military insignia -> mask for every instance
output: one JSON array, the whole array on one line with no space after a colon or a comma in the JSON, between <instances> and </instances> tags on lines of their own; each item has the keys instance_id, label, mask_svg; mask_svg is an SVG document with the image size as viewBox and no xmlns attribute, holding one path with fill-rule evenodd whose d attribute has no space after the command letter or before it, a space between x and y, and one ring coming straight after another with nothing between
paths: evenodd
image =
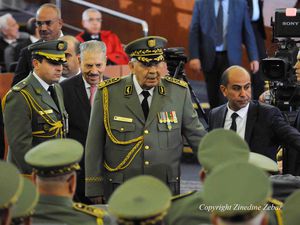
<instances>
[{"instance_id":1,"label":"military insignia","mask_svg":"<svg viewBox=\"0 0 300 225\"><path fill-rule=\"evenodd\" d=\"M87 214L94 216L98 218L103 218L105 215L106 214L105 211L99 208L94 207L92 206L86 205L82 203L74 203L73 206L74 209L78 211L80 211Z\"/></svg>"},{"instance_id":2,"label":"military insignia","mask_svg":"<svg viewBox=\"0 0 300 225\"><path fill-rule=\"evenodd\" d=\"M131 85L127 85L126 87L125 85L124 95L126 96L131 95L133 90L133 86Z\"/></svg>"},{"instance_id":3,"label":"military insignia","mask_svg":"<svg viewBox=\"0 0 300 225\"><path fill-rule=\"evenodd\" d=\"M24 81L23 81L19 83L12 87L12 90L15 91L19 91L23 89L23 88L27 86L28 82L27 84L27 80L26 80Z\"/></svg>"},{"instance_id":4,"label":"military insignia","mask_svg":"<svg viewBox=\"0 0 300 225\"><path fill-rule=\"evenodd\" d=\"M64 42L59 42L57 45L57 49L61 51L64 50L65 46Z\"/></svg>"},{"instance_id":5,"label":"military insignia","mask_svg":"<svg viewBox=\"0 0 300 225\"><path fill-rule=\"evenodd\" d=\"M42 89L38 88L36 88L35 91L37 94L41 94L42 93Z\"/></svg>"},{"instance_id":6,"label":"military insignia","mask_svg":"<svg viewBox=\"0 0 300 225\"><path fill-rule=\"evenodd\" d=\"M131 118L122 117L118 116L114 116L113 120L114 119L116 121L127 122L132 123L133 121L133 119Z\"/></svg>"},{"instance_id":7,"label":"military insignia","mask_svg":"<svg viewBox=\"0 0 300 225\"><path fill-rule=\"evenodd\" d=\"M166 88L162 86L158 86L158 90L160 95L165 95L166 94L165 89Z\"/></svg>"},{"instance_id":8,"label":"military insignia","mask_svg":"<svg viewBox=\"0 0 300 225\"><path fill-rule=\"evenodd\" d=\"M54 113L53 112L53 110L51 109L47 110L39 111L37 112L41 115Z\"/></svg>"},{"instance_id":9,"label":"military insignia","mask_svg":"<svg viewBox=\"0 0 300 225\"><path fill-rule=\"evenodd\" d=\"M154 39L149 39L147 43L148 47L150 47L151 48L156 46L156 40Z\"/></svg>"},{"instance_id":10,"label":"military insignia","mask_svg":"<svg viewBox=\"0 0 300 225\"><path fill-rule=\"evenodd\" d=\"M106 80L102 82L101 81L98 87L101 89L112 84L119 82L121 79L119 78L113 78Z\"/></svg>"},{"instance_id":11,"label":"military insignia","mask_svg":"<svg viewBox=\"0 0 300 225\"><path fill-rule=\"evenodd\" d=\"M165 76L164 79L169 82L176 84L183 87L188 87L187 83L185 81L174 78L169 76Z\"/></svg>"}]
</instances>

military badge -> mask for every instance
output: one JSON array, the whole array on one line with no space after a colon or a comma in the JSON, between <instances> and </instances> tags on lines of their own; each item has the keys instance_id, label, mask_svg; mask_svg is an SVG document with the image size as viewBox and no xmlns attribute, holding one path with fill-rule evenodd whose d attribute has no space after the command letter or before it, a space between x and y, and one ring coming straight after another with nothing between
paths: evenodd
<instances>
[{"instance_id":1,"label":"military badge","mask_svg":"<svg viewBox=\"0 0 300 225\"><path fill-rule=\"evenodd\" d=\"M60 51L64 50L65 46L64 42L59 42L57 45L57 50L61 50Z\"/></svg>"},{"instance_id":2,"label":"military badge","mask_svg":"<svg viewBox=\"0 0 300 225\"><path fill-rule=\"evenodd\" d=\"M147 43L148 47L152 48L156 46L156 40L154 39L149 39Z\"/></svg>"}]
</instances>

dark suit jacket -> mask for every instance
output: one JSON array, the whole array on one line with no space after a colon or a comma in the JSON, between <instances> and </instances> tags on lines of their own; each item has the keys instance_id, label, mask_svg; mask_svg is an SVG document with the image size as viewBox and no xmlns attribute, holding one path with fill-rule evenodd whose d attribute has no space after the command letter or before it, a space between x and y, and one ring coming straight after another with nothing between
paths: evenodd
<instances>
[{"instance_id":1,"label":"dark suit jacket","mask_svg":"<svg viewBox=\"0 0 300 225\"><path fill-rule=\"evenodd\" d=\"M258 22L257 20L258 26L258 30L261 35L264 38L262 39L266 39L266 35L264 25L263 8L263 0L259 0L258 2L259 4L259 8L260 16ZM249 9L249 12L250 18L252 17L253 9L253 7L252 0L247 0Z\"/></svg>"},{"instance_id":2,"label":"dark suit jacket","mask_svg":"<svg viewBox=\"0 0 300 225\"><path fill-rule=\"evenodd\" d=\"M198 58L200 59L204 72L210 71L214 63L215 54L215 42L217 29L216 28L216 19L214 5L214 0L196 0L194 7L191 25L190 25L189 48L191 59ZM242 0L229 0L227 35L227 54L229 62L229 65L241 65L242 61L242 44L244 40L250 61L258 60L258 56L255 39L251 25L246 1Z\"/></svg>"},{"instance_id":3,"label":"dark suit jacket","mask_svg":"<svg viewBox=\"0 0 300 225\"><path fill-rule=\"evenodd\" d=\"M285 120L281 113L279 109L273 106L257 102L257 101L250 102L247 118L245 135L245 139L249 145L251 151L259 153L269 157L275 160L276 158L277 149L279 145L290 146L300 150L300 133ZM209 129L211 130L216 128L220 128L224 127L225 118L227 111L226 103L216 108L212 109L209 115Z\"/></svg>"}]
</instances>

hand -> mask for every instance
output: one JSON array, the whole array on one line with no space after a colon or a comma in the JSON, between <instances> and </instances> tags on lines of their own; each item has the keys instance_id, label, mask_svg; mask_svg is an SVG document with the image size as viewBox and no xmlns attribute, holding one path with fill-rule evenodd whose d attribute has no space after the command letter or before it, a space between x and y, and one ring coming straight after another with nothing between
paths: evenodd
<instances>
[{"instance_id":1,"label":"hand","mask_svg":"<svg viewBox=\"0 0 300 225\"><path fill-rule=\"evenodd\" d=\"M189 65L191 69L195 72L200 72L201 68L202 70L201 66L201 63L199 59L192 59L191 61L190 59Z\"/></svg>"},{"instance_id":2,"label":"hand","mask_svg":"<svg viewBox=\"0 0 300 225\"><path fill-rule=\"evenodd\" d=\"M270 99L270 91L268 90L264 92L259 96L259 101L263 103L267 103L267 100L269 103Z\"/></svg>"},{"instance_id":3,"label":"hand","mask_svg":"<svg viewBox=\"0 0 300 225\"><path fill-rule=\"evenodd\" d=\"M93 204L105 204L105 200L104 196L100 196L96 197L91 197L89 198L90 200Z\"/></svg>"},{"instance_id":4,"label":"hand","mask_svg":"<svg viewBox=\"0 0 300 225\"><path fill-rule=\"evenodd\" d=\"M251 61L250 64L250 69L253 74L256 74L254 73L258 72L259 68L259 62L255 60L256 61Z\"/></svg>"}]
</instances>

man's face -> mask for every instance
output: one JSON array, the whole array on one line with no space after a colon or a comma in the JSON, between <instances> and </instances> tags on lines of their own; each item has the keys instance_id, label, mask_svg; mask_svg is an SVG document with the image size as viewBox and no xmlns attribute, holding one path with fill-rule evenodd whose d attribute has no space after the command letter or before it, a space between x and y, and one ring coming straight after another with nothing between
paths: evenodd
<instances>
[{"instance_id":1,"label":"man's face","mask_svg":"<svg viewBox=\"0 0 300 225\"><path fill-rule=\"evenodd\" d=\"M34 59L33 62L34 70L37 75L48 84L50 85L54 83L56 83L60 80L62 73L62 65L60 64L54 64L47 60L48 59L43 59L42 62L37 61L39 60Z\"/></svg>"},{"instance_id":2,"label":"man's face","mask_svg":"<svg viewBox=\"0 0 300 225\"><path fill-rule=\"evenodd\" d=\"M297 57L297 61L295 65L294 66L295 71L298 83L300 80L300 52L299 50Z\"/></svg>"},{"instance_id":3,"label":"man's face","mask_svg":"<svg viewBox=\"0 0 300 225\"><path fill-rule=\"evenodd\" d=\"M101 13L93 12L89 12L88 15L88 19L82 21L83 28L84 27L87 31L88 33L93 34L95 35L99 33L101 29L102 17Z\"/></svg>"},{"instance_id":4,"label":"man's face","mask_svg":"<svg viewBox=\"0 0 300 225\"><path fill-rule=\"evenodd\" d=\"M84 52L80 62L82 74L86 81L91 85L96 85L102 80L104 71L106 66L106 57L102 52L98 52L86 51L88 52Z\"/></svg>"},{"instance_id":5,"label":"man's face","mask_svg":"<svg viewBox=\"0 0 300 225\"><path fill-rule=\"evenodd\" d=\"M62 20L58 18L57 12L52 8L48 8L46 7L41 9L37 12L36 21L37 26L41 39L48 41L51 40L55 40L59 38L61 33L62 24Z\"/></svg>"},{"instance_id":6,"label":"man's face","mask_svg":"<svg viewBox=\"0 0 300 225\"><path fill-rule=\"evenodd\" d=\"M220 88L223 94L228 100L229 106L232 110L237 111L242 108L246 106L250 102L251 98L251 83L249 74L245 71L241 69L235 68L230 71L229 70L228 82L227 86L221 85Z\"/></svg>"},{"instance_id":7,"label":"man's face","mask_svg":"<svg viewBox=\"0 0 300 225\"><path fill-rule=\"evenodd\" d=\"M19 26L15 19L11 18L8 18L7 21L7 27L2 30L3 33L6 38L11 39L17 39L19 36Z\"/></svg>"},{"instance_id":8,"label":"man's face","mask_svg":"<svg viewBox=\"0 0 300 225\"><path fill-rule=\"evenodd\" d=\"M68 46L66 50L65 49L65 54L67 62L63 64L63 71L62 73L64 77L70 77L75 75L79 72L79 68L80 66L78 56L75 51L75 47L73 42L69 41L67 41Z\"/></svg>"},{"instance_id":9,"label":"man's face","mask_svg":"<svg viewBox=\"0 0 300 225\"><path fill-rule=\"evenodd\" d=\"M140 86L144 89L149 89L156 86L160 83L161 78L163 75L163 71L165 70L165 66L164 62L160 62L157 64L150 66L146 66L140 62L136 61L134 61L129 63L129 68L130 66L131 73L135 75Z\"/></svg>"}]
</instances>

